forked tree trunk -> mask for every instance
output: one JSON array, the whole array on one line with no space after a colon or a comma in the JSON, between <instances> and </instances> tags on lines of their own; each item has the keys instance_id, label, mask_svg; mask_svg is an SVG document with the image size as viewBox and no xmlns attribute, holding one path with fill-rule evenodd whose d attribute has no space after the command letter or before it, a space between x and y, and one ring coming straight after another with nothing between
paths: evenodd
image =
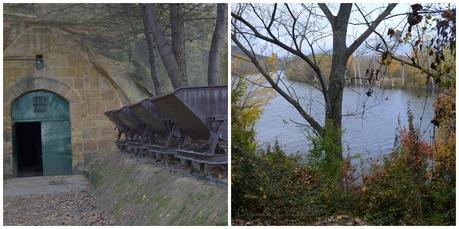
<instances>
[{"instance_id":1,"label":"forked tree trunk","mask_svg":"<svg viewBox=\"0 0 459 229\"><path fill-rule=\"evenodd\" d=\"M165 31L164 27L157 17L153 4L143 4L145 21L147 25L151 30L151 34L157 49L160 55L162 62L165 67L174 88L182 87L187 85L186 75L182 73L179 63L177 61L171 46L168 42L165 35ZM149 56L154 55L154 53L149 52Z\"/></svg>"},{"instance_id":2,"label":"forked tree trunk","mask_svg":"<svg viewBox=\"0 0 459 229\"><path fill-rule=\"evenodd\" d=\"M155 95L159 95L163 94L164 85L162 83L160 79L159 67L156 60L156 56L154 39L152 35L152 30L150 26L148 26L148 24L145 9L146 8L142 7L142 15L144 27L144 31L146 39L149 56L150 69L151 73L151 77L154 84L155 91Z\"/></svg>"}]
</instances>

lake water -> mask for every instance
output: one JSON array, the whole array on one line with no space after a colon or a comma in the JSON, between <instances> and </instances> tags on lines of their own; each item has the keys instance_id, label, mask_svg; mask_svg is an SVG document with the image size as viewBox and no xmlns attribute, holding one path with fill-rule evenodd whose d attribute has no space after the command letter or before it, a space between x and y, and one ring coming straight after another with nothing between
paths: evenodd
<instances>
[{"instance_id":1,"label":"lake water","mask_svg":"<svg viewBox=\"0 0 459 229\"><path fill-rule=\"evenodd\" d=\"M394 143L394 138L397 131L399 118L403 128L407 122L407 106L409 102L414 117L414 122L423 134L423 139L429 142L433 133L433 125L429 123L433 116L432 104L434 99L431 93L422 88L417 91L410 91L398 89L379 89L374 86L371 98L366 95L368 87L351 87L344 90L343 114L356 114L349 116L345 116L342 121L344 130L343 139L343 145L347 152L351 154L359 153L362 159L377 158L391 150ZM263 112L255 127L257 134L256 138L260 148L264 148L269 144L273 144L277 138L282 149L287 153L304 153L308 152L309 145L306 128L291 121L305 123L296 110L283 97L276 95L264 108ZM300 83L294 83L292 87L300 98L303 105L316 119L323 123L324 115L323 100L319 91L306 84ZM291 83L286 80L287 86Z\"/></svg>"}]
</instances>

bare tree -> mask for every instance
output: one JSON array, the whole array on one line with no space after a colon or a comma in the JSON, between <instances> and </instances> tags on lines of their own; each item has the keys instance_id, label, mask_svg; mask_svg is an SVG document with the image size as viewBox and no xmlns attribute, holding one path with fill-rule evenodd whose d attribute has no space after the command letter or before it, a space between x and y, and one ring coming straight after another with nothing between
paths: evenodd
<instances>
[{"instance_id":1,"label":"bare tree","mask_svg":"<svg viewBox=\"0 0 459 229\"><path fill-rule=\"evenodd\" d=\"M225 32L227 21L227 4L219 3L221 4L217 4L217 18L215 28L213 35L209 53L208 66L208 85L215 85L219 84L219 75L220 55L220 51L225 39Z\"/></svg>"},{"instance_id":2,"label":"bare tree","mask_svg":"<svg viewBox=\"0 0 459 229\"><path fill-rule=\"evenodd\" d=\"M63 29L84 41L84 45L90 45L103 55L116 61L127 62L130 66L129 73L130 80L138 86L141 91L148 92L144 95L164 93L169 84L160 71L164 65L168 77L175 88L187 85L189 80L187 74L187 66L193 63L199 62L203 63L207 61L207 51L201 56L206 58L185 62L186 57L185 43L198 40L203 42L197 46L193 45L190 50L203 49L210 42L209 36L214 30L215 12L216 4L7 4L5 14L10 15L28 15L38 22ZM144 45L144 39L146 41L148 56L136 49ZM151 78L154 85L154 89L147 88L146 78ZM5 37L5 46L12 42L10 37ZM191 67L189 72L207 70L201 67L197 70ZM205 77L205 74L200 74L199 78ZM187 57L197 55L193 53ZM203 26L196 28L197 24ZM145 75L151 73L151 77Z\"/></svg>"},{"instance_id":3,"label":"bare tree","mask_svg":"<svg viewBox=\"0 0 459 229\"><path fill-rule=\"evenodd\" d=\"M247 56L269 83L274 90L288 101L301 115L319 136L325 136L327 128L332 127L334 140L340 148L337 153L337 159L342 159L341 140L343 90L345 86L345 79L346 65L349 58L376 29L379 24L388 16L396 4L390 4L371 22L366 30L362 33L348 47L346 43L349 21L353 5L344 3L339 5L337 15L333 15L327 4L317 4L323 14L318 14L315 6L302 4L292 7L286 3L280 7L276 4L262 12L261 8L253 5L242 5L231 13L232 17L232 40ZM263 68L254 49L255 44L260 41L272 45L285 51L290 54L298 57L307 63L314 70L318 85L314 87L320 91L324 97L325 123L321 124L309 113L302 107L296 94L287 87L283 86L280 78L276 79ZM316 42L324 37L317 36L319 29L315 28L313 24L324 24L319 21L313 21L324 17L331 28L332 44L333 44L331 69L327 85L323 72L318 63L316 56L318 47ZM244 14L250 14L252 18L245 18ZM308 52L303 51L307 48Z\"/></svg>"},{"instance_id":4,"label":"bare tree","mask_svg":"<svg viewBox=\"0 0 459 229\"><path fill-rule=\"evenodd\" d=\"M160 22L153 4L143 4L145 15L144 13L146 26L150 28L152 37L159 53L161 57L163 63L171 80L173 87L176 88L188 85L187 84L186 77L184 80L184 75L175 55L170 43L166 40L165 29L161 22ZM149 50L149 55L151 56L155 54L151 52L155 50Z\"/></svg>"},{"instance_id":5,"label":"bare tree","mask_svg":"<svg viewBox=\"0 0 459 229\"><path fill-rule=\"evenodd\" d=\"M142 15L144 27L144 31L146 39L149 54L149 58L151 74L155 89L155 95L159 95L163 94L164 85L161 81L160 79L159 66L156 60L156 45L155 47L154 39L152 34L153 32L151 28L148 24L146 14L146 8L142 6Z\"/></svg>"},{"instance_id":6,"label":"bare tree","mask_svg":"<svg viewBox=\"0 0 459 229\"><path fill-rule=\"evenodd\" d=\"M185 10L185 4L169 4L169 9L170 41L169 43L166 37L167 30L160 20L156 11L152 4L143 4L145 20L144 18L145 29L150 31L151 37L153 42L149 42L156 45L149 48L150 62L152 62L151 56L154 55L154 46L158 51L165 66L174 88L182 87L188 85L185 43L186 41L185 14L189 14L198 17L198 20L207 20L210 18L200 18L199 12L201 5L191 5ZM208 73L208 84L213 85L219 83L220 54L225 32L227 4L217 4L217 18L216 25L214 30L209 54ZM193 18L189 20L197 20Z\"/></svg>"},{"instance_id":7,"label":"bare tree","mask_svg":"<svg viewBox=\"0 0 459 229\"><path fill-rule=\"evenodd\" d=\"M170 11L170 15L171 37L171 44L172 50L180 71L180 86L187 86L187 69L185 53L185 37L184 32L185 34L183 4L169 4Z\"/></svg>"}]
</instances>

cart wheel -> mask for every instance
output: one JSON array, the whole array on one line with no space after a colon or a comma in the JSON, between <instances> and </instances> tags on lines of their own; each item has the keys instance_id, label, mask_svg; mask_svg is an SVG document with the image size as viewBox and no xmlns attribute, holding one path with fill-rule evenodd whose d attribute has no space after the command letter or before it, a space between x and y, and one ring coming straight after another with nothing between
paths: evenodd
<instances>
[{"instance_id":1,"label":"cart wheel","mask_svg":"<svg viewBox=\"0 0 459 229\"><path fill-rule=\"evenodd\" d=\"M193 173L199 173L200 167L199 169L199 164L197 162L191 161L190 160L191 166L190 172Z\"/></svg>"},{"instance_id":2,"label":"cart wheel","mask_svg":"<svg viewBox=\"0 0 459 229\"><path fill-rule=\"evenodd\" d=\"M211 168L207 163L203 163L203 168L204 176L209 179L212 179Z\"/></svg>"},{"instance_id":3,"label":"cart wheel","mask_svg":"<svg viewBox=\"0 0 459 229\"><path fill-rule=\"evenodd\" d=\"M205 172L206 170L207 164L203 163L199 163L199 175L205 176Z\"/></svg>"},{"instance_id":4,"label":"cart wheel","mask_svg":"<svg viewBox=\"0 0 459 229\"><path fill-rule=\"evenodd\" d=\"M180 160L181 160L183 168L190 171L191 173L192 167L192 162L190 160L186 160L181 158Z\"/></svg>"},{"instance_id":5,"label":"cart wheel","mask_svg":"<svg viewBox=\"0 0 459 229\"><path fill-rule=\"evenodd\" d=\"M143 153L143 149L138 149L138 156L140 160L141 158L141 161L144 157Z\"/></svg>"}]
</instances>

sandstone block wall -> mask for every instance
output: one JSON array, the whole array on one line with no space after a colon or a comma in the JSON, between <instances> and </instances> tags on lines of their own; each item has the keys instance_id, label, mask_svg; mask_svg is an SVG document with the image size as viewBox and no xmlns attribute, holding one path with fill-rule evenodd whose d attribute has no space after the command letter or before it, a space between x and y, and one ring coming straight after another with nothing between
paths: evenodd
<instances>
[{"instance_id":1,"label":"sandstone block wall","mask_svg":"<svg viewBox=\"0 0 459 229\"><path fill-rule=\"evenodd\" d=\"M4 24L5 37L4 52L4 70L3 74L4 92L3 116L4 126L4 177L12 176L12 130L11 107L13 101L24 93L36 90L47 90L60 95L66 99L70 105L71 141L73 172L77 173L82 168L83 156L86 152L112 151L115 136L114 125L104 116L103 112L121 107L127 103L126 95L118 85L106 74L100 73L101 69L96 69L89 56L89 49L84 47L78 39L63 30L49 26L22 23L6 22ZM44 68L39 70L35 66L35 61L15 60L8 60L8 58L33 58L37 55L44 55Z\"/></svg>"}]
</instances>

